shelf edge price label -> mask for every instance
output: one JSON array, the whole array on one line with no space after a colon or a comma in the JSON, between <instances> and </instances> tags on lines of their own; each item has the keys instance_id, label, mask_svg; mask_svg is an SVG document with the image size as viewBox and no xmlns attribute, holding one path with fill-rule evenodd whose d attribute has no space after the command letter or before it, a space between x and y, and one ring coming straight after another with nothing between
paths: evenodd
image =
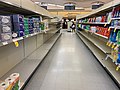
<instances>
[{"instance_id":1,"label":"shelf edge price label","mask_svg":"<svg viewBox=\"0 0 120 90\"><path fill-rule=\"evenodd\" d=\"M112 29L109 27L108 30L109 31Z\"/></svg>"},{"instance_id":2,"label":"shelf edge price label","mask_svg":"<svg viewBox=\"0 0 120 90\"><path fill-rule=\"evenodd\" d=\"M114 50L117 50L118 46L118 44L115 48L114 46Z\"/></svg>"},{"instance_id":3,"label":"shelf edge price label","mask_svg":"<svg viewBox=\"0 0 120 90\"><path fill-rule=\"evenodd\" d=\"M28 35L25 36L28 37Z\"/></svg>"},{"instance_id":4,"label":"shelf edge price label","mask_svg":"<svg viewBox=\"0 0 120 90\"><path fill-rule=\"evenodd\" d=\"M115 33L117 29L117 26L114 30Z\"/></svg>"},{"instance_id":5,"label":"shelf edge price label","mask_svg":"<svg viewBox=\"0 0 120 90\"><path fill-rule=\"evenodd\" d=\"M108 46L110 47L112 44L112 42L110 42Z\"/></svg>"},{"instance_id":6,"label":"shelf edge price label","mask_svg":"<svg viewBox=\"0 0 120 90\"><path fill-rule=\"evenodd\" d=\"M117 66L116 71L118 71L120 67L120 66Z\"/></svg>"},{"instance_id":7,"label":"shelf edge price label","mask_svg":"<svg viewBox=\"0 0 120 90\"><path fill-rule=\"evenodd\" d=\"M19 47L19 45L18 41L15 41L14 43L16 47Z\"/></svg>"},{"instance_id":8,"label":"shelf edge price label","mask_svg":"<svg viewBox=\"0 0 120 90\"><path fill-rule=\"evenodd\" d=\"M108 46L110 42L109 41L105 44Z\"/></svg>"},{"instance_id":9,"label":"shelf edge price label","mask_svg":"<svg viewBox=\"0 0 120 90\"><path fill-rule=\"evenodd\" d=\"M109 25L111 23L112 19L110 19L108 23Z\"/></svg>"},{"instance_id":10,"label":"shelf edge price label","mask_svg":"<svg viewBox=\"0 0 120 90\"><path fill-rule=\"evenodd\" d=\"M116 44L114 43L112 46L112 50L114 48Z\"/></svg>"},{"instance_id":11,"label":"shelf edge price label","mask_svg":"<svg viewBox=\"0 0 120 90\"><path fill-rule=\"evenodd\" d=\"M8 44L7 40L6 42L2 42L3 45L7 45Z\"/></svg>"},{"instance_id":12,"label":"shelf edge price label","mask_svg":"<svg viewBox=\"0 0 120 90\"><path fill-rule=\"evenodd\" d=\"M107 23L103 26L106 27Z\"/></svg>"}]
</instances>

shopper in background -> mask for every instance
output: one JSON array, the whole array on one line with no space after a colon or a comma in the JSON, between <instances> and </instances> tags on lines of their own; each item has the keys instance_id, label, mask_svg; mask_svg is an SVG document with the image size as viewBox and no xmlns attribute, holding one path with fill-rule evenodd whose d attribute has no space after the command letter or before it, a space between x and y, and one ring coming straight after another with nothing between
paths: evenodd
<instances>
[{"instance_id":1,"label":"shopper in background","mask_svg":"<svg viewBox=\"0 0 120 90\"><path fill-rule=\"evenodd\" d=\"M72 27L71 25L72 31L73 32L75 32L75 29L76 27L74 22L72 22Z\"/></svg>"},{"instance_id":2,"label":"shopper in background","mask_svg":"<svg viewBox=\"0 0 120 90\"><path fill-rule=\"evenodd\" d=\"M66 31L71 32L72 30L71 31L72 27L71 29L72 23L72 21L70 19L68 22L68 30Z\"/></svg>"}]
</instances>

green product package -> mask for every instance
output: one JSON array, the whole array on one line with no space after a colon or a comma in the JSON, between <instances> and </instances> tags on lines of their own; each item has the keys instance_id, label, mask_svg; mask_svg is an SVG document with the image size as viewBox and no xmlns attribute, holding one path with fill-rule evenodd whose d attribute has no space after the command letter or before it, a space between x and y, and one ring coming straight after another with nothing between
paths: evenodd
<instances>
[{"instance_id":1,"label":"green product package","mask_svg":"<svg viewBox=\"0 0 120 90\"><path fill-rule=\"evenodd\" d=\"M13 87L12 90L19 90L19 81L17 81Z\"/></svg>"},{"instance_id":2,"label":"green product package","mask_svg":"<svg viewBox=\"0 0 120 90\"><path fill-rule=\"evenodd\" d=\"M41 30L44 30L44 24L41 24Z\"/></svg>"},{"instance_id":3,"label":"green product package","mask_svg":"<svg viewBox=\"0 0 120 90\"><path fill-rule=\"evenodd\" d=\"M117 43L119 46L120 44L120 31L118 31L117 36L117 40L118 38Z\"/></svg>"}]
</instances>

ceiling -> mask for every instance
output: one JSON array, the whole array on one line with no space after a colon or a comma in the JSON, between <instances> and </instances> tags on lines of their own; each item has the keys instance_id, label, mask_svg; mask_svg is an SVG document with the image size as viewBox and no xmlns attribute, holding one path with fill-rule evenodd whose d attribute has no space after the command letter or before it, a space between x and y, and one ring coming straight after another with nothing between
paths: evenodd
<instances>
[{"instance_id":1,"label":"ceiling","mask_svg":"<svg viewBox=\"0 0 120 90\"><path fill-rule=\"evenodd\" d=\"M35 2L38 1L36 2L40 1L38 2L44 2L48 4L53 4L62 5L63 7L64 3L70 2L72 2L76 3L76 5L77 7L90 8L92 3L96 1L101 1L105 3L107 3L114 0L31 0Z\"/></svg>"}]
</instances>

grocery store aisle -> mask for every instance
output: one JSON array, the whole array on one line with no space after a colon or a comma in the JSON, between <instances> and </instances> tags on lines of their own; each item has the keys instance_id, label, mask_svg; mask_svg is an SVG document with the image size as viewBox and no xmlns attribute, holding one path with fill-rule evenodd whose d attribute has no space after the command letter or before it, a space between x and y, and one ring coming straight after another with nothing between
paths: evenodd
<instances>
[{"instance_id":1,"label":"grocery store aisle","mask_svg":"<svg viewBox=\"0 0 120 90\"><path fill-rule=\"evenodd\" d=\"M104 70L101 66L96 59L82 42L78 37L76 34L68 33L63 33L62 35L53 48L43 62L31 79L27 85L24 90L119 90L107 73Z\"/></svg>"}]
</instances>

